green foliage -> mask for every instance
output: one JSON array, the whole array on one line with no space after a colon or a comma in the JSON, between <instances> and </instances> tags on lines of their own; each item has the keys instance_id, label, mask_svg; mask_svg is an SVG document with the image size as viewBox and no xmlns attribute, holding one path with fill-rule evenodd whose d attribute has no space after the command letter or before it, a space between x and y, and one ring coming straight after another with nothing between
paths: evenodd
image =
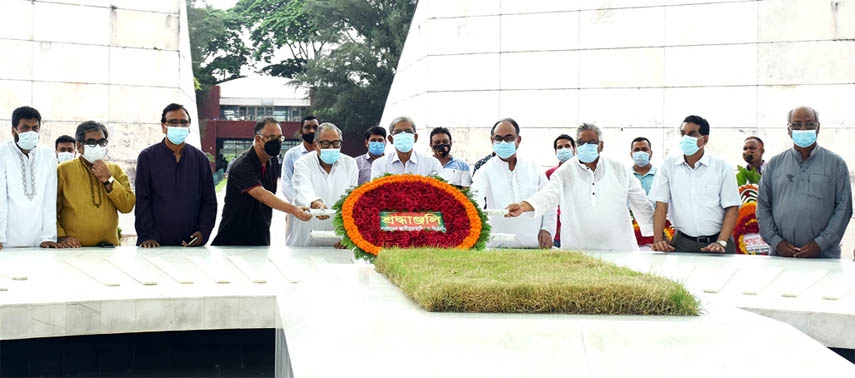
<instances>
[{"instance_id":1,"label":"green foliage","mask_svg":"<svg viewBox=\"0 0 855 378\"><path fill-rule=\"evenodd\" d=\"M701 302L680 284L668 279L634 271L576 252L562 251L518 250L470 251L422 248L405 250L395 249L384 250L374 261L376 270L385 275L417 303L428 311L538 313L671 315L699 315Z\"/></svg>"},{"instance_id":2,"label":"green foliage","mask_svg":"<svg viewBox=\"0 0 855 378\"><path fill-rule=\"evenodd\" d=\"M758 184L762 175L759 172L745 168L746 167L737 166L738 172L736 175L737 183L740 187L746 184Z\"/></svg>"},{"instance_id":3,"label":"green foliage","mask_svg":"<svg viewBox=\"0 0 855 378\"><path fill-rule=\"evenodd\" d=\"M241 30L244 22L234 11L216 9L204 3L198 4L194 1L188 1L187 8L192 63L194 76L199 84L198 90L204 90L213 85L236 78L241 77L241 69L249 64L251 52L244 44L241 38Z\"/></svg>"}]
</instances>

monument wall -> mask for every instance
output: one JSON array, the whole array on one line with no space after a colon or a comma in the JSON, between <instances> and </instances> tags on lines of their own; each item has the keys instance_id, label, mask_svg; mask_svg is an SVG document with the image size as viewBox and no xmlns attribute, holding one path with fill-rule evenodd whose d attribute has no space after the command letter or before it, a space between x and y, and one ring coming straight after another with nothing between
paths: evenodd
<instances>
[{"instance_id":1,"label":"monument wall","mask_svg":"<svg viewBox=\"0 0 855 378\"><path fill-rule=\"evenodd\" d=\"M187 107L194 122L187 142L198 147L200 143L191 60L185 0L2 0L0 10L0 124L7 125L0 134L0 142L11 139L11 113L17 106L28 105L38 108L43 118L40 143L53 147L55 138L62 134L73 135L76 126L87 119L105 123L109 132L108 160L120 164L133 183L137 155L144 148L162 139L160 116L163 108L170 102L180 103Z\"/></svg>"},{"instance_id":2,"label":"monument wall","mask_svg":"<svg viewBox=\"0 0 855 378\"><path fill-rule=\"evenodd\" d=\"M397 115L409 115L415 119L422 136L415 147L428 152L428 129L438 126L450 127L456 143L451 153L472 163L490 152L489 129L499 118L514 117L522 126L520 154L535 157L544 168L558 163L551 148L554 137L563 132L575 136L575 127L582 122L592 122L604 129L604 155L630 163L629 142L638 135L651 139L654 151L653 163L658 165L667 154L679 153L679 127L684 116L697 113L711 122L710 151L735 165L742 164L741 151L744 137L758 135L766 142L767 158L791 146L786 130L787 110L799 105L810 105L819 111L822 126L818 143L841 155L855 167L855 151L848 146L855 137L855 116L851 103L855 90L855 1L783 0L539 0L421 0L416 11L383 115L383 127Z\"/></svg>"}]
</instances>

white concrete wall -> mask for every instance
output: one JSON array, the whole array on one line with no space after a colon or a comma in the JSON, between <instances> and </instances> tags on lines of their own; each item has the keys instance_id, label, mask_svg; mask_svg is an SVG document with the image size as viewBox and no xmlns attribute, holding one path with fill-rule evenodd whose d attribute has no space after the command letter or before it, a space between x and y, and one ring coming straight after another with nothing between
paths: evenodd
<instances>
[{"instance_id":1,"label":"white concrete wall","mask_svg":"<svg viewBox=\"0 0 855 378\"><path fill-rule=\"evenodd\" d=\"M160 125L160 116L163 108L170 102L178 102L188 108L194 121L198 120L190 59L189 37L184 0L2 0L0 11L0 124L11 126L10 120L13 109L23 105L34 106L44 117L39 143L53 147L55 138L64 134L73 135L77 124L90 119L107 124L110 133L109 160L120 164L133 181L136 157L142 149L160 140L163 136ZM188 143L200 146L198 125L194 124ZM11 132L6 128L0 134L0 141L11 139Z\"/></svg>"},{"instance_id":2,"label":"white concrete wall","mask_svg":"<svg viewBox=\"0 0 855 378\"><path fill-rule=\"evenodd\" d=\"M605 129L605 155L629 161L629 143L635 136L646 136L654 143L654 165L669 153L678 153L678 128L685 115L698 114L709 120L712 127L709 150L735 165L740 163L743 138L753 134L765 139L768 157L789 147L785 119L788 109L803 104L817 108L823 125L819 143L844 156L855 167L855 150L847 147L855 135L849 128L855 119L849 100L855 92L855 0L826 1L810 0L715 1L711 0L421 0L415 15L382 120L383 127L397 115L411 115L422 131L439 125L451 128L459 146L452 153L471 162L490 152L489 127L501 117L514 117L522 127L521 153L536 156L543 166L553 165L551 142L559 132L572 132L580 122L592 122ZM416 147L428 151L426 131Z\"/></svg>"},{"instance_id":3,"label":"white concrete wall","mask_svg":"<svg viewBox=\"0 0 855 378\"><path fill-rule=\"evenodd\" d=\"M699 114L712 124L708 150L735 165L745 165L740 156L744 138L753 134L764 139L768 158L792 146L786 132L786 113L795 106L808 105L819 111L822 127L818 143L843 156L852 171L855 167L855 149L849 147L855 138L855 15L855 0L421 0L415 14L381 122L384 127L397 115L411 115L422 135L415 147L429 153L429 130L440 125L451 129L455 143L452 154L472 163L491 152L489 129L499 119L512 116L522 125L520 154L533 157L544 167L556 165L551 143L560 132L575 136L575 127L582 122L592 122L604 129L604 155L630 163L629 142L639 135L651 139L654 151L653 164L659 164L666 155L679 153L679 126L686 115ZM855 248L855 225L851 225L844 241L844 256Z\"/></svg>"}]
</instances>

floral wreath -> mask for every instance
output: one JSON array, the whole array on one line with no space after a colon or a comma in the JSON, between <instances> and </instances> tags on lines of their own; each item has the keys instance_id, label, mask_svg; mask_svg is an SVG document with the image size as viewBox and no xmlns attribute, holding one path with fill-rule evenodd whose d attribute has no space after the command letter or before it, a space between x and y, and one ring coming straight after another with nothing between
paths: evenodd
<instances>
[{"instance_id":1,"label":"floral wreath","mask_svg":"<svg viewBox=\"0 0 855 378\"><path fill-rule=\"evenodd\" d=\"M756 204L759 188L758 184L761 176L758 172L738 166L737 181L739 187L738 189L742 203L738 213L737 222L734 229L733 235L736 245L737 254L755 254L756 252L750 251L746 245L745 239L746 235L759 233L759 225L756 216Z\"/></svg>"},{"instance_id":2,"label":"floral wreath","mask_svg":"<svg viewBox=\"0 0 855 378\"><path fill-rule=\"evenodd\" d=\"M373 260L383 248L398 247L435 247L457 249L483 249L486 245L490 230L486 216L478 207L467 191L463 191L447 183L440 178L408 174L382 176L348 191L333 207L337 212L334 221L336 232L342 239L343 244L354 249L354 255L358 258ZM385 211L430 211L441 212L446 232L431 230L405 231L381 231L380 213Z\"/></svg>"}]
</instances>

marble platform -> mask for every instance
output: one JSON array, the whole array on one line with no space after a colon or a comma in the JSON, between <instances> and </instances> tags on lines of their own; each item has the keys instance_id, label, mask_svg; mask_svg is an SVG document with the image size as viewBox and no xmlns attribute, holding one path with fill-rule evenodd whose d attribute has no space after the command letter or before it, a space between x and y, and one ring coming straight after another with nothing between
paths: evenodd
<instances>
[{"instance_id":1,"label":"marble platform","mask_svg":"<svg viewBox=\"0 0 855 378\"><path fill-rule=\"evenodd\" d=\"M794 376L817 371L846 374L855 372L852 365L824 347L855 348L855 304L853 262L848 260L824 261L745 256L611 252L588 252L607 261L680 280L702 300L704 312L700 317L648 317L428 313L416 307L404 294L369 265L353 264L349 251L329 249L247 248L163 248L151 250L123 247L112 249L87 248L78 250L0 249L0 340L112 333L248 328L280 328L278 375L301 377L335 377L364 370L374 376L399 376L405 367L408 375L479 376L664 376L772 375Z\"/></svg>"}]
</instances>

